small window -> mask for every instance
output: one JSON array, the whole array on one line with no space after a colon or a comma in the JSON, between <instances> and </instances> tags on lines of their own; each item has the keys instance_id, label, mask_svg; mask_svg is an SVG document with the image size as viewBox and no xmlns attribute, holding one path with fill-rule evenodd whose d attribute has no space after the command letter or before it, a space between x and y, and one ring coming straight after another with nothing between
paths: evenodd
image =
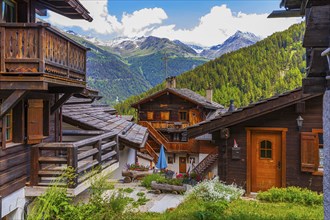
<instances>
[{"instance_id":1,"label":"small window","mask_svg":"<svg viewBox=\"0 0 330 220\"><path fill-rule=\"evenodd\" d=\"M188 121L188 119L187 115L188 115L186 111L180 111L179 114L179 120L182 121Z\"/></svg>"},{"instance_id":2,"label":"small window","mask_svg":"<svg viewBox=\"0 0 330 220\"><path fill-rule=\"evenodd\" d=\"M173 164L173 157L172 156L168 156L168 164Z\"/></svg>"},{"instance_id":3,"label":"small window","mask_svg":"<svg viewBox=\"0 0 330 220\"><path fill-rule=\"evenodd\" d=\"M271 142L267 140L264 140L260 142L260 159L272 159L272 144Z\"/></svg>"},{"instance_id":4,"label":"small window","mask_svg":"<svg viewBox=\"0 0 330 220\"><path fill-rule=\"evenodd\" d=\"M17 20L17 5L15 1L11 0L3 0L2 3L2 20L6 22L16 22Z\"/></svg>"},{"instance_id":5,"label":"small window","mask_svg":"<svg viewBox=\"0 0 330 220\"><path fill-rule=\"evenodd\" d=\"M154 118L154 112L147 112L147 120L153 120Z\"/></svg>"},{"instance_id":6,"label":"small window","mask_svg":"<svg viewBox=\"0 0 330 220\"><path fill-rule=\"evenodd\" d=\"M162 122L163 121L168 121L170 118L170 112L168 111L164 112L161 112L160 114Z\"/></svg>"},{"instance_id":7,"label":"small window","mask_svg":"<svg viewBox=\"0 0 330 220\"><path fill-rule=\"evenodd\" d=\"M6 143L12 142L13 128L13 123L12 110L10 110L10 112L5 115L4 120L5 139Z\"/></svg>"}]
</instances>

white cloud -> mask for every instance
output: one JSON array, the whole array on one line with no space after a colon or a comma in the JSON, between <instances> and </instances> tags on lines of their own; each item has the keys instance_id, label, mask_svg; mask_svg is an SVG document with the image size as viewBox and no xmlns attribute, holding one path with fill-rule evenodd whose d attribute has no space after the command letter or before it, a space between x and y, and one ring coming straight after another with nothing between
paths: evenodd
<instances>
[{"instance_id":1,"label":"white cloud","mask_svg":"<svg viewBox=\"0 0 330 220\"><path fill-rule=\"evenodd\" d=\"M88 32L97 32L97 34L126 37L135 37L152 35L155 36L168 38L172 40L177 39L184 42L207 46L215 45L221 43L238 30L245 32L251 32L262 37L266 37L277 31L281 31L287 28L293 24L302 20L299 18L287 18L267 19L268 14L247 14L240 12L234 13L226 5L216 6L211 9L209 13L201 17L198 25L190 29L177 29L175 24L163 25L164 20L168 19L166 12L161 8L145 8L134 12L130 14L126 13L123 14L121 20L116 17L109 14L107 7L108 2L103 0L87 1L81 0L82 4L89 10L94 22L88 22L81 20L72 20L52 12L49 12L49 17L47 20L51 23L63 27L70 27L77 26Z\"/></svg>"},{"instance_id":2,"label":"white cloud","mask_svg":"<svg viewBox=\"0 0 330 220\"><path fill-rule=\"evenodd\" d=\"M195 27L191 29L180 29L176 30L174 25L163 26L154 30L151 34L155 36L164 37L171 39L178 39L184 42L193 43L208 46L216 45L222 42L239 30L245 32L251 32L257 35L257 36L266 37L277 31L281 31L286 29L293 24L301 21L301 18L288 18L267 19L268 14L247 14L240 12L236 15L225 5L213 7L209 13L200 18L199 24Z\"/></svg>"}]
</instances>

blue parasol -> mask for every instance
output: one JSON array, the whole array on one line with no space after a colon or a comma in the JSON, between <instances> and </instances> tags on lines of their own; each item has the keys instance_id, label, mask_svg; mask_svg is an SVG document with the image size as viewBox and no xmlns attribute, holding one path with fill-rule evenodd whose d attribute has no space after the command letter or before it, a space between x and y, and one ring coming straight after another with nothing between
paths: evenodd
<instances>
[{"instance_id":1,"label":"blue parasol","mask_svg":"<svg viewBox=\"0 0 330 220\"><path fill-rule=\"evenodd\" d=\"M165 146L161 145L160 153L159 156L158 161L156 165L157 168L159 169L163 169L167 168L167 164L165 154L164 147Z\"/></svg>"}]
</instances>

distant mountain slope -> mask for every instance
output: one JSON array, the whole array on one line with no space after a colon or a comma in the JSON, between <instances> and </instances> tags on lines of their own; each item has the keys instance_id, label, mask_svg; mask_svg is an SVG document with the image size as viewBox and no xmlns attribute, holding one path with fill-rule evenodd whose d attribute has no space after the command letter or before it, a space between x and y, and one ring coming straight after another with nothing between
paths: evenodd
<instances>
[{"instance_id":1,"label":"distant mountain slope","mask_svg":"<svg viewBox=\"0 0 330 220\"><path fill-rule=\"evenodd\" d=\"M246 32L246 33L240 32L242 31L237 31L234 35L230 37L222 44L217 45L212 47L208 49L203 50L200 54L202 56L206 58L211 59L217 58L226 53L238 50L238 49L252 45L261 40L262 39L258 37L251 33Z\"/></svg>"},{"instance_id":2,"label":"distant mountain slope","mask_svg":"<svg viewBox=\"0 0 330 220\"><path fill-rule=\"evenodd\" d=\"M297 87L301 85L301 81L305 74L305 51L302 46L302 38L304 30L304 23L291 26L288 30L276 33L265 39L258 42L252 46L240 49L234 52L228 53L216 59L199 66L192 70L184 73L177 77L177 86L180 88L188 88L205 96L205 89L210 85L214 88L214 101L227 106L229 105L229 100L234 98L236 106L243 106L248 104L252 101L256 101ZM129 107L132 103L154 92L164 88L164 83L163 83L144 93L130 98L114 107L123 114L135 112Z\"/></svg>"}]
</instances>

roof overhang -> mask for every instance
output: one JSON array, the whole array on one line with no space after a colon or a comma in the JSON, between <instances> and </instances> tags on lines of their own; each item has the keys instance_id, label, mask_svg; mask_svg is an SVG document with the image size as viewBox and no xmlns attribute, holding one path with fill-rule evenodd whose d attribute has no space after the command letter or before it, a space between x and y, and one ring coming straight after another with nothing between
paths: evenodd
<instances>
[{"instance_id":1,"label":"roof overhang","mask_svg":"<svg viewBox=\"0 0 330 220\"><path fill-rule=\"evenodd\" d=\"M301 89L297 89L292 91L275 96L261 101L257 103L253 103L248 106L244 107L233 112L229 112L216 118L196 124L187 128L188 136L190 138L196 137L207 133L211 133L224 128L232 126L251 119L256 118L275 111L295 104L298 102L304 101L322 95L321 93L315 94L304 94Z\"/></svg>"},{"instance_id":2,"label":"roof overhang","mask_svg":"<svg viewBox=\"0 0 330 220\"><path fill-rule=\"evenodd\" d=\"M45 9L48 9L62 15L72 19L84 19L90 22L94 19L89 15L89 11L78 1L80 0L51 0L53 1L45 0L37 0L38 4L37 5L37 14L38 12L44 15L45 13Z\"/></svg>"}]
</instances>

